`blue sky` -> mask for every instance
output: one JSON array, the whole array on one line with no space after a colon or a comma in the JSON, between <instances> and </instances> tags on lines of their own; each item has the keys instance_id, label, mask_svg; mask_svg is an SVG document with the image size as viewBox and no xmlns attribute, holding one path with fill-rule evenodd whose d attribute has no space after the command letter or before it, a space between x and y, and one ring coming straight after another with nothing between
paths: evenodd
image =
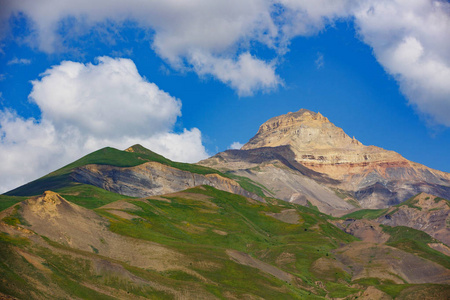
<instances>
[{"instance_id":1,"label":"blue sky","mask_svg":"<svg viewBox=\"0 0 450 300\"><path fill-rule=\"evenodd\" d=\"M293 1L167 1L160 3L141 1L125 5L119 1L72 2L47 0L36 4L32 1L1 1L0 106L0 193L43 175L101 147L108 146L124 148L137 142L174 160L194 162L249 140L268 118L304 108L320 112L336 125L365 144L396 151L408 159L449 173L450 122L450 4L439 1L353 1L349 0Z\"/></svg>"}]
</instances>

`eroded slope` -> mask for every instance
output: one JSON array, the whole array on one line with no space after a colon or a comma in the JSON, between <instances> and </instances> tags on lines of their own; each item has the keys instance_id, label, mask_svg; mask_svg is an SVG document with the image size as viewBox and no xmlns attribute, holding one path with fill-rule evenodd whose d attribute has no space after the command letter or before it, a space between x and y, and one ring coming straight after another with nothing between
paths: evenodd
<instances>
[{"instance_id":1,"label":"eroded slope","mask_svg":"<svg viewBox=\"0 0 450 300\"><path fill-rule=\"evenodd\" d=\"M446 287L449 269L438 262L428 260L392 246L372 244L361 242L329 223L328 217L315 211L295 204L274 200L264 203L215 189L209 186L202 186L180 192L138 199L124 199L106 205L94 211L80 207L51 192L27 200L0 213L0 237L2 262L0 267L5 280L0 282L0 292L23 299L74 298L94 297L98 299L125 298L158 298L237 299L248 298L285 299L362 297L364 293L371 295L396 292L416 287L438 293ZM402 257L421 270L426 270L427 277L421 278L397 258ZM360 257L347 264L349 258ZM380 281L374 284L373 275Z\"/></svg>"}]
</instances>

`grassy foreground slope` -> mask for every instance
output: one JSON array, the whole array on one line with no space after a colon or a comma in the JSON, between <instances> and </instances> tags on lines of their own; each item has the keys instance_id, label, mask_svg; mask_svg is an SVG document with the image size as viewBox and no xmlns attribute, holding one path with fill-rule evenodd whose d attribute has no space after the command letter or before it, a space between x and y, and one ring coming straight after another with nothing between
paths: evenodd
<instances>
[{"instance_id":1,"label":"grassy foreground slope","mask_svg":"<svg viewBox=\"0 0 450 300\"><path fill-rule=\"evenodd\" d=\"M205 186L201 186L181 192L142 199L124 199L110 203L92 211L72 204L57 196L36 198L16 205L0 214L0 272L4 278L0 282L0 293L12 295L20 299L77 298L88 299L137 298L171 299L190 298L203 299L291 299L360 298L371 286L401 300L403 294L423 289L440 296L448 290L446 285L421 285L392 282L384 279L369 278L353 280L353 270L346 268L339 260L339 249L359 243L356 238L345 233L327 221L329 217L312 209L273 199L263 203ZM392 242L399 240L394 236Z\"/></svg>"},{"instance_id":2,"label":"grassy foreground slope","mask_svg":"<svg viewBox=\"0 0 450 300\"><path fill-rule=\"evenodd\" d=\"M27 210L32 204L18 204L4 212L0 229L1 257L0 270L5 280L0 281L0 292L20 298L77 297L85 299L101 299L120 298L124 295L172 299L182 296L204 298L246 298L255 296L270 299L321 299L330 293L349 294L359 291L349 285L349 275L339 270L334 276L340 281L331 288L319 283L320 279L311 268L312 261L322 257L333 257L332 250L356 239L328 223L324 215L310 209L275 200L270 203L262 203L205 186L178 193L146 199L132 199L116 201L94 211L109 221L107 226L88 237L77 237L77 231L64 232L62 239L46 225L47 220L36 221L35 216L28 218ZM71 216L75 208L61 211L65 205L48 210L55 214L51 227L65 228L58 214L66 220L81 220L79 216ZM142 254L137 258L134 254L143 244L149 247L147 253L153 251L156 246L170 254L158 258L158 262L145 261ZM95 222L90 225L80 223L69 226L83 228L93 228L100 222L90 215L84 222ZM84 248L78 241L88 240L89 245ZM121 241L128 241L126 247L119 251ZM85 215L85 210L76 208Z\"/></svg>"}]
</instances>

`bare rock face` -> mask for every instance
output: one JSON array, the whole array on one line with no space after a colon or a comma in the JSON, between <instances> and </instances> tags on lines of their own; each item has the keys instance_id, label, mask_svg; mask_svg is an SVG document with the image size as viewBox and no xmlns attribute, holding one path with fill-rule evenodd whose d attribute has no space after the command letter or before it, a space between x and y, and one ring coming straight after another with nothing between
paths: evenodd
<instances>
[{"instance_id":1,"label":"bare rock face","mask_svg":"<svg viewBox=\"0 0 450 300\"><path fill-rule=\"evenodd\" d=\"M389 151L373 146L365 146L354 138L349 137L342 129L337 127L321 114L302 109L300 111L272 118L260 126L256 135L246 144L242 147L241 151L262 150L269 154L274 149L288 146L294 155L294 160L304 168L323 176L312 176L315 180L330 187L341 189L352 193L362 207L369 208L382 208L399 203L421 192L425 192L446 198L450 198L450 174L432 169L422 165L409 161L394 151ZM236 170L245 168L245 164L240 164L235 160L231 163L219 160L220 155L199 163L217 168Z\"/></svg>"},{"instance_id":2,"label":"bare rock face","mask_svg":"<svg viewBox=\"0 0 450 300\"><path fill-rule=\"evenodd\" d=\"M87 165L74 170L72 175L75 181L96 186L120 194L135 197L145 197L170 193L184 190L195 186L204 185L209 185L215 188L247 197L260 201L264 201L262 198L241 188L237 182L231 179L223 177L217 174L209 174L203 175L181 170L162 164L155 162L149 162L133 167L118 167L106 165Z\"/></svg>"},{"instance_id":3,"label":"bare rock face","mask_svg":"<svg viewBox=\"0 0 450 300\"><path fill-rule=\"evenodd\" d=\"M266 147L273 147L285 145L290 145L295 154L297 162L310 166L313 170L316 165L362 164L366 165L372 163L381 161L386 162L396 162L405 160L399 154L376 147L372 146L368 147L363 145L354 138L350 138L342 129L337 127L319 113L315 113L301 108L300 112L290 113L270 119L261 126L257 134L246 144L241 148L244 150ZM339 177L339 171L332 177Z\"/></svg>"},{"instance_id":4,"label":"bare rock face","mask_svg":"<svg viewBox=\"0 0 450 300\"><path fill-rule=\"evenodd\" d=\"M424 231L434 238L439 240L450 246L450 202L444 199L425 193L421 193L415 197L408 200L405 204L398 207L393 207L388 210L386 214L378 218L376 221L381 224L392 226L405 226Z\"/></svg>"},{"instance_id":5,"label":"bare rock face","mask_svg":"<svg viewBox=\"0 0 450 300\"><path fill-rule=\"evenodd\" d=\"M320 211L334 216L338 216L347 213L355 207L337 196L335 192L325 185L320 183L327 182L330 184L337 184L339 182L303 166L295 160L295 155L289 146L280 146L276 147L268 147L245 150L229 150L218 154L206 160L199 162L199 164L224 171L233 170L234 174L246 177L260 184L265 187L266 196L272 196L283 200L302 205L307 206L311 205L317 207Z\"/></svg>"},{"instance_id":6,"label":"bare rock face","mask_svg":"<svg viewBox=\"0 0 450 300\"><path fill-rule=\"evenodd\" d=\"M350 234L360 239L365 242L376 243L383 243L387 242L390 236L384 232L378 223L374 221L370 220L361 219L361 220L348 219L346 220L336 220L332 221L333 224L345 232Z\"/></svg>"},{"instance_id":7,"label":"bare rock face","mask_svg":"<svg viewBox=\"0 0 450 300\"><path fill-rule=\"evenodd\" d=\"M431 282L445 284L450 284L450 270L438 264L399 249L382 244L377 244L366 242L355 242L344 246L335 251L336 258L339 262L352 269L352 280L356 280L364 278L378 278L386 280L390 280L398 284L403 284L405 280L407 283L417 284Z\"/></svg>"}]
</instances>

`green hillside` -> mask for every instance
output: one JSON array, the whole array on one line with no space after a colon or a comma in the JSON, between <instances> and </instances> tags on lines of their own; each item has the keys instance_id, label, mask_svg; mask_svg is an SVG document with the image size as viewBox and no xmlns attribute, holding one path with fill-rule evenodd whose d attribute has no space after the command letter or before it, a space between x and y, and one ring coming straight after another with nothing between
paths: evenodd
<instances>
[{"instance_id":1,"label":"green hillside","mask_svg":"<svg viewBox=\"0 0 450 300\"><path fill-rule=\"evenodd\" d=\"M57 191L77 184L70 177L71 172L76 168L89 164L108 165L120 167L133 167L151 161L157 162L189 172L201 174L210 174L215 173L223 175L219 171L201 166L185 163L174 162L139 145L132 146L134 152L123 151L108 147L99 150L89 154L72 163L61 168L45 176L5 193L5 195L12 196L29 196L42 194L46 190L50 190Z\"/></svg>"},{"instance_id":2,"label":"green hillside","mask_svg":"<svg viewBox=\"0 0 450 300\"><path fill-rule=\"evenodd\" d=\"M3 220L15 228L28 228L35 231L34 236L19 230L0 233L0 270L5 280L0 281L0 292L20 299L77 297L83 299L151 298L156 299L198 298L209 299L241 299L248 298L279 299L324 299L335 298L356 299L369 285L399 299L416 291L427 291L425 295L442 295L449 286L434 284L405 284L400 284L381 278L365 278L352 281L353 271L340 263L341 249L347 245L365 245L328 222L328 216L309 208L274 199L264 203L215 189L209 186L201 186L177 193L143 199L126 199L110 202L108 206L96 208L94 212L108 221L98 231L91 231L89 238L98 241L87 248L76 245L85 239L77 230L66 232L62 241L48 226L39 227L39 221L24 218L25 207L19 205ZM392 237L388 244L409 252L403 238L430 242L429 237L403 228L386 230ZM61 223L77 214L88 215L89 210L69 209L59 206L61 217L50 223L58 228L65 227ZM102 223L91 216L83 219L78 216L79 223L72 225L77 228L94 228ZM152 257L161 251L169 251L154 261L168 267L161 271L145 260L145 255ZM435 262L448 266L448 261L433 253ZM72 197L72 202L83 202L84 193ZM398 252L390 259L397 259ZM106 194L99 199L112 196Z\"/></svg>"},{"instance_id":3,"label":"green hillside","mask_svg":"<svg viewBox=\"0 0 450 300\"><path fill-rule=\"evenodd\" d=\"M114 297L121 293L117 289L127 291L130 295L171 299L174 295L170 292L153 288L143 282L149 281L180 290L190 289L198 293L223 298L230 294L240 298L252 295L270 299L301 299L305 297L319 300L328 294L347 295L358 291L349 286L349 274L337 270L333 276L341 283L333 283L329 287L316 284L320 278L310 267L315 260L322 257L333 258L332 250L342 245L356 240L327 222L324 214L303 207L276 200L265 203L249 200L244 197L217 190L206 185L179 193L145 200L131 199L110 203L119 207L126 201L136 209L97 208L96 212L109 220L109 231L133 239L157 243L177 252L190 262L187 269L159 272L149 269L137 268L127 264L125 256L123 262L108 258L102 251L92 247L92 253L71 248L66 244L61 244L43 235L43 243L37 244L26 238L3 233L0 237L2 262L0 268L7 281L0 282L0 291L21 298L31 295L50 296L47 292L40 290L35 282L45 285L53 282L58 295L70 295L82 298L109 299L112 289ZM95 269L94 262L98 260L118 264L126 270L115 274L114 278ZM14 213L16 227L26 223L19 207ZM19 253L28 253L27 258L33 257L42 265L25 263ZM230 250L249 259L249 263L245 264L230 256ZM279 220L288 209L292 218L289 223ZM122 218L117 211L127 212L133 218ZM23 281L25 273L34 281ZM262 266L251 266L255 261ZM124 273L133 275L132 279ZM15 251L16 247L22 250Z\"/></svg>"}]
</instances>

